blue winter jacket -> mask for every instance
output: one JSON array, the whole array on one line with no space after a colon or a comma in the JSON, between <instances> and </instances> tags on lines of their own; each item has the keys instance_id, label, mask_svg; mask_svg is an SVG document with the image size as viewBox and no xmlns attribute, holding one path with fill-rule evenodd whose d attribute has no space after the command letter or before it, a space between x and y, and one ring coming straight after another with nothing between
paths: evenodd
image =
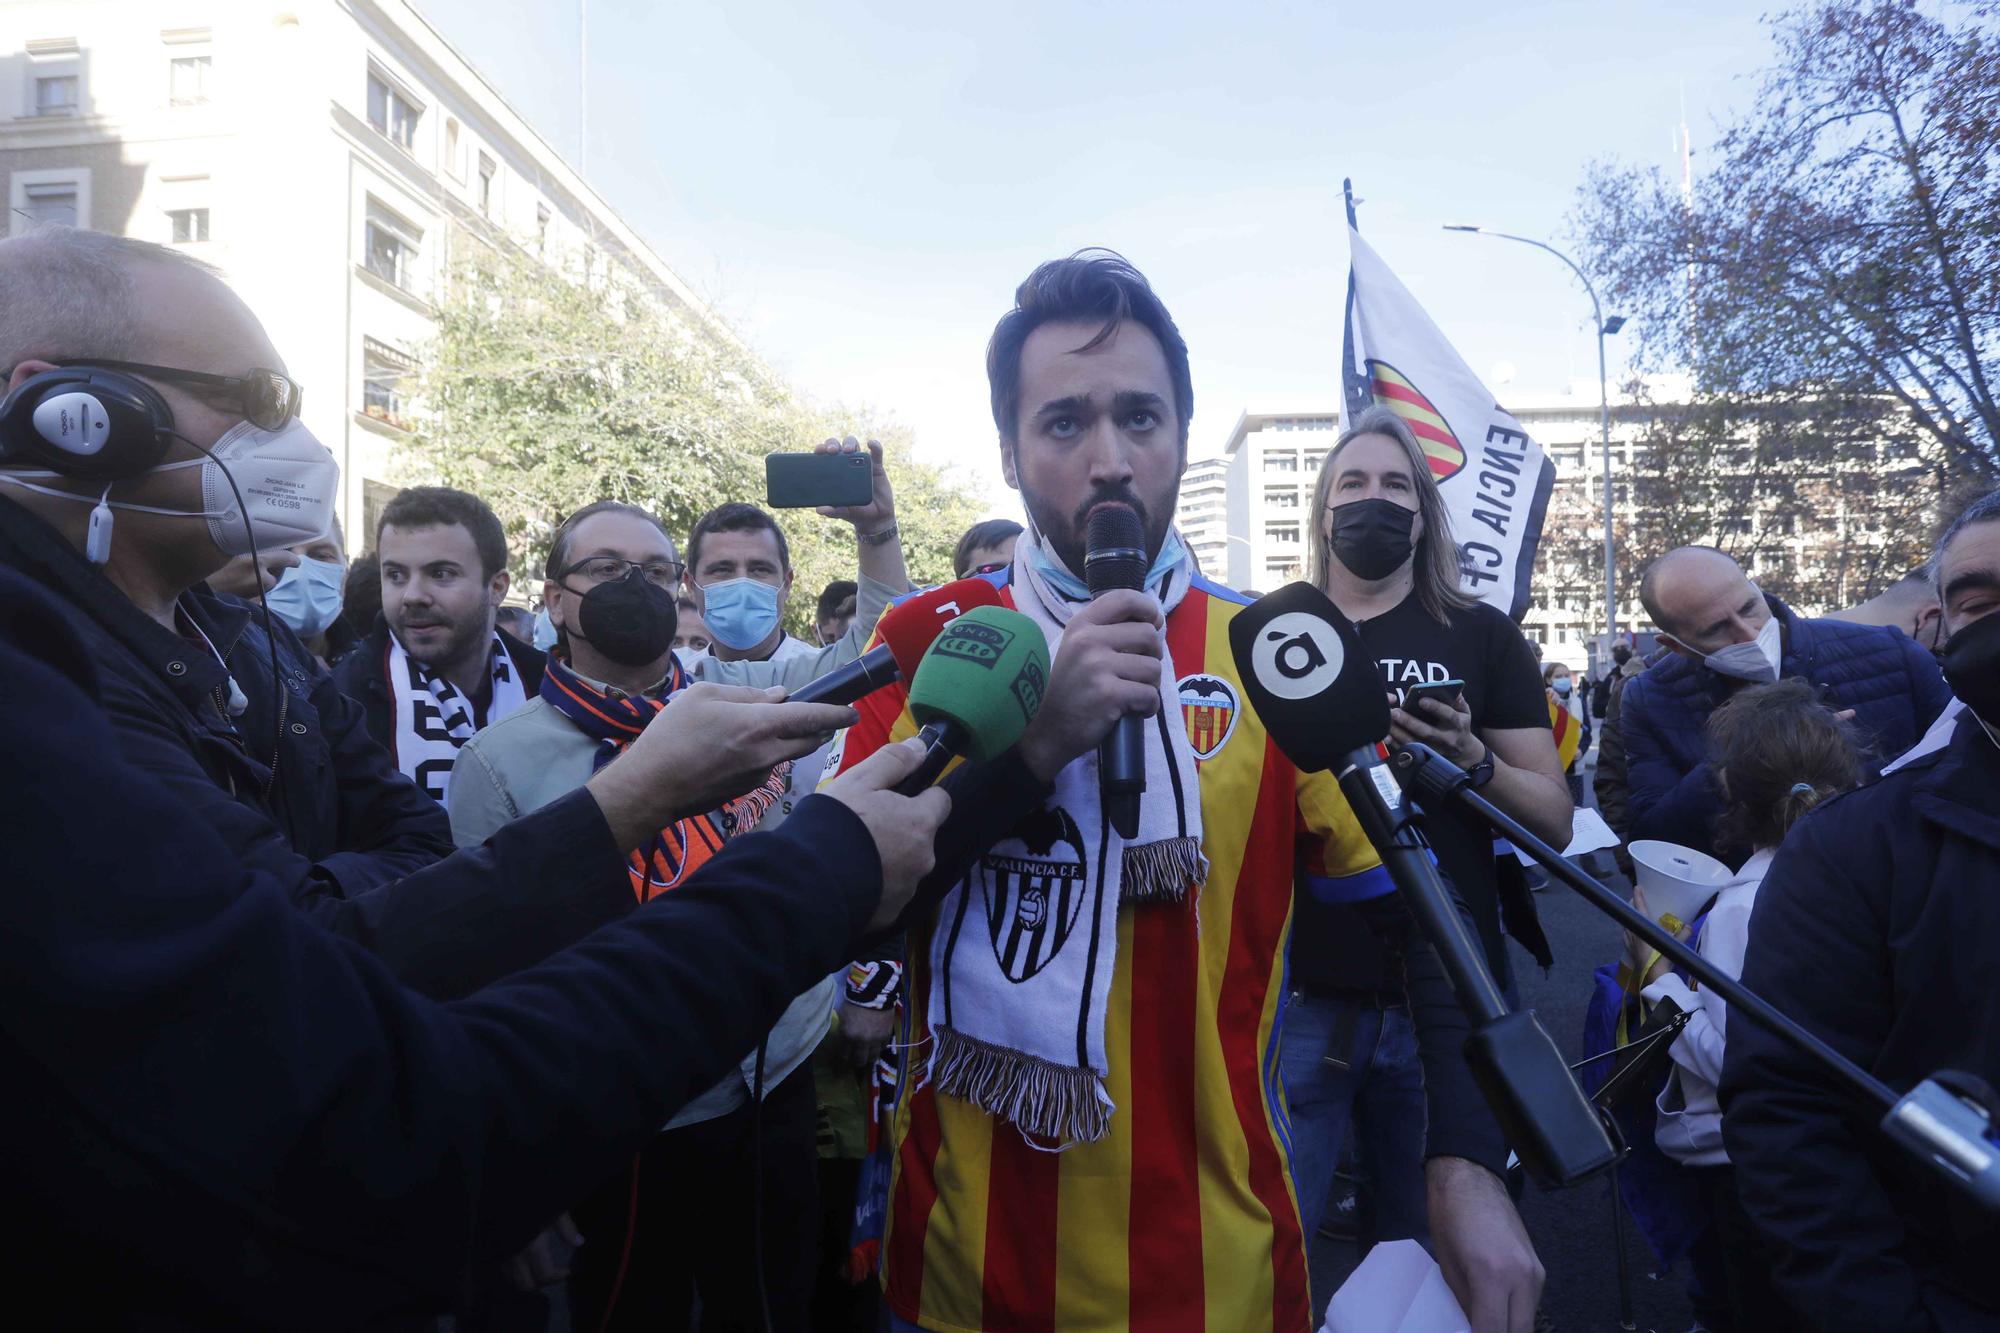
<instances>
[{"instance_id":1,"label":"blue winter jacket","mask_svg":"<svg viewBox=\"0 0 2000 1333\"><path fill-rule=\"evenodd\" d=\"M1620 713L1628 765L1630 838L1663 840L1714 854L1714 831L1722 800L1710 776L1705 735L1708 718L1739 683L1677 653L1630 680L1623 693ZM1781 676L1804 678L1816 686L1829 708L1854 711L1853 727L1869 755L1869 774L1917 742L1951 697L1935 659L1909 637L1892 628L1799 617L1779 599L1766 593L1765 600L1782 625Z\"/></svg>"},{"instance_id":2,"label":"blue winter jacket","mask_svg":"<svg viewBox=\"0 0 2000 1333\"><path fill-rule=\"evenodd\" d=\"M1967 713L1946 748L1814 811L1791 830L1758 891L1741 982L1899 1093L1945 1068L2000 1083L2000 751ZM1814 1333L1955 1333L2000 1328L2000 1218L1984 1212L1929 1167L1889 1143L1875 1126L1879 1114L1858 1104L1824 1069L1755 1023L1731 1016L1721 1088L1724 1139L1742 1203L1768 1243L1777 1288Z\"/></svg>"}]
</instances>

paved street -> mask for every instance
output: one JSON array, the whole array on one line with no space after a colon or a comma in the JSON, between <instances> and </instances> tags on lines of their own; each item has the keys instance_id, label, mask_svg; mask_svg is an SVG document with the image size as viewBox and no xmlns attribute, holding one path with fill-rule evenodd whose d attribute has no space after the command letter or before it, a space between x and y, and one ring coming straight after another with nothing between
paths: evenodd
<instances>
[{"instance_id":1,"label":"paved street","mask_svg":"<svg viewBox=\"0 0 2000 1333\"><path fill-rule=\"evenodd\" d=\"M1546 1327L1569 1331L1613 1330L1620 1327L1617 1276L1608 1184L1597 1180L1570 1190L1543 1192L1530 1185L1520 1207L1548 1275L1543 1304ZM1536 898L1557 963L1546 978L1528 955L1515 946L1514 960L1525 1003L1536 1010L1566 1056L1577 1058L1592 967L1613 957L1619 948L1619 928L1567 887L1555 883ZM1651 1275L1651 1253L1628 1224L1626 1235L1636 1328L1663 1333L1684 1333L1694 1322L1684 1291L1684 1268L1658 1279ZM1319 1236L1311 1249L1316 1298L1323 1302L1358 1259L1353 1244ZM1629 893L1629 885L1619 876L1615 885Z\"/></svg>"}]
</instances>

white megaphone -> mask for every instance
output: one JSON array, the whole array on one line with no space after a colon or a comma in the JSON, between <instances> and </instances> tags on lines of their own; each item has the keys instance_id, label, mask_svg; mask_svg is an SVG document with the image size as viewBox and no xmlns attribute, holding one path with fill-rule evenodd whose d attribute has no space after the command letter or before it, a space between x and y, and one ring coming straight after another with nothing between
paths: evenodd
<instances>
[{"instance_id":1,"label":"white megaphone","mask_svg":"<svg viewBox=\"0 0 2000 1333\"><path fill-rule=\"evenodd\" d=\"M1626 849L1635 863L1637 884L1644 894L1647 911L1663 929L1675 934L1691 923L1718 891L1734 878L1734 872L1716 858L1695 850L1664 841L1642 840L1630 843ZM1628 959L1635 971L1646 961L1637 957Z\"/></svg>"}]
</instances>

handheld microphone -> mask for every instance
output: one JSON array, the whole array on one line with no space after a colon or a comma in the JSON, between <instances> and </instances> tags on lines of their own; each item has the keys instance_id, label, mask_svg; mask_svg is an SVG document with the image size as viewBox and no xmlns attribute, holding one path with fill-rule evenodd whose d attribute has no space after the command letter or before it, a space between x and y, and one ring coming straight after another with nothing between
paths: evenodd
<instances>
[{"instance_id":1,"label":"handheld microphone","mask_svg":"<svg viewBox=\"0 0 2000 1333\"><path fill-rule=\"evenodd\" d=\"M1046 642L1039 628L1024 614L1002 607L983 605L951 621L936 638L912 676L908 704L926 751L921 766L896 788L902 795L916 795L934 782L954 756L980 761L994 758L1015 744L1041 705L1048 684L1049 666Z\"/></svg>"},{"instance_id":2,"label":"handheld microphone","mask_svg":"<svg viewBox=\"0 0 2000 1333\"><path fill-rule=\"evenodd\" d=\"M788 702L812 702L849 705L877 689L902 679L892 647L884 642L867 651L854 661L814 679L786 697Z\"/></svg>"},{"instance_id":3,"label":"handheld microphone","mask_svg":"<svg viewBox=\"0 0 2000 1333\"><path fill-rule=\"evenodd\" d=\"M1571 1184L1617 1162L1619 1153L1555 1045L1532 1011L1510 1012L1447 890L1388 762L1385 741L1390 726L1385 686L1353 626L1317 587L1298 581L1270 594L1233 617L1229 629L1232 653L1252 705L1281 751L1302 771L1332 771L1367 837L1441 961L1475 1030L1464 1048L1467 1062L1501 1128L1531 1174L1546 1184Z\"/></svg>"},{"instance_id":4,"label":"handheld microphone","mask_svg":"<svg viewBox=\"0 0 2000 1333\"><path fill-rule=\"evenodd\" d=\"M1087 517L1085 564L1085 579L1093 599L1115 589L1142 589L1148 564L1143 529L1136 512L1126 504L1107 502L1093 507ZM1138 831L1140 799L1145 789L1144 720L1129 714L1120 717L1099 747L1101 805L1110 823L1124 839L1135 837Z\"/></svg>"},{"instance_id":5,"label":"handheld microphone","mask_svg":"<svg viewBox=\"0 0 2000 1333\"><path fill-rule=\"evenodd\" d=\"M906 682L913 681L921 661L946 624L978 606L1001 606L1001 592L986 579L963 579L932 588L900 600L884 613L877 625L876 637L892 651L900 677Z\"/></svg>"},{"instance_id":6,"label":"handheld microphone","mask_svg":"<svg viewBox=\"0 0 2000 1333\"><path fill-rule=\"evenodd\" d=\"M789 702L817 702L848 705L887 685L912 679L926 651L948 621L977 605L1000 605L999 593L986 580L964 580L922 592L899 602L882 615L875 634L879 642L853 662L818 677L787 697Z\"/></svg>"}]
</instances>

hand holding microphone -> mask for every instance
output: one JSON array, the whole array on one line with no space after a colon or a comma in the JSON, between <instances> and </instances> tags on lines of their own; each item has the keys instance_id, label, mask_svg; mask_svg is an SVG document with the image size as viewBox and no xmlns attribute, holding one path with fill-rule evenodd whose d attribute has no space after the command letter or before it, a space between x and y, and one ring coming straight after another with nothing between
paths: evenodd
<instances>
[{"instance_id":1,"label":"hand holding microphone","mask_svg":"<svg viewBox=\"0 0 2000 1333\"><path fill-rule=\"evenodd\" d=\"M1159 681L1163 619L1158 600L1139 591L1110 591L1080 608L1066 625L1053 665L1048 701L1020 741L1020 756L1031 772L1044 783L1051 782L1067 764L1099 745L1122 719L1150 717L1160 706Z\"/></svg>"},{"instance_id":2,"label":"hand holding microphone","mask_svg":"<svg viewBox=\"0 0 2000 1333\"><path fill-rule=\"evenodd\" d=\"M936 834L950 811L951 798L943 788L931 787L909 797L896 790L924 761L925 749L913 738L896 745L886 746L830 781L818 793L844 804L867 826L881 863L883 885L881 897L867 927L871 934L889 929L908 905L919 883L933 869Z\"/></svg>"}]
</instances>

